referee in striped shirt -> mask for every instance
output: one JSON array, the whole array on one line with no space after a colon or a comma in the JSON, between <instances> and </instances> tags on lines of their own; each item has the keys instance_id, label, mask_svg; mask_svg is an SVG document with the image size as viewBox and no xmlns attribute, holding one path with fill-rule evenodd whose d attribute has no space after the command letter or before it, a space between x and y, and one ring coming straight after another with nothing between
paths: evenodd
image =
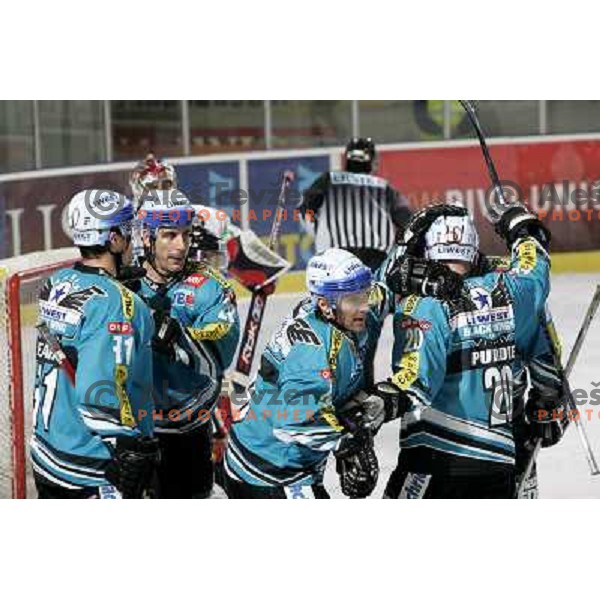
<instances>
[{"instance_id":1,"label":"referee in striped shirt","mask_svg":"<svg viewBox=\"0 0 600 600\"><path fill-rule=\"evenodd\" d=\"M320 252L332 247L342 248L351 252L374 271L378 268L393 245L396 237L396 231L401 231L410 217L411 213L406 201L385 179L372 175L376 156L375 146L371 138L352 138L347 146L345 153L346 168L342 171L326 172L320 175L304 193L300 207L308 230L315 236L316 251Z\"/></svg>"}]
</instances>

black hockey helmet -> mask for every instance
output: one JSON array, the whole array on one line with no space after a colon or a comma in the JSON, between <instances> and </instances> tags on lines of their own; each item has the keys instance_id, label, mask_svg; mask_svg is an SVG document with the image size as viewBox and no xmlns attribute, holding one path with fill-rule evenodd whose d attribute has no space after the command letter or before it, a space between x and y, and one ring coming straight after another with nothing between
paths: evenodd
<instances>
[{"instance_id":1,"label":"black hockey helmet","mask_svg":"<svg viewBox=\"0 0 600 600\"><path fill-rule=\"evenodd\" d=\"M373 167L373 162L376 155L375 145L372 138L354 137L347 144L345 153L346 163L346 170L358 173L370 173Z\"/></svg>"}]
</instances>

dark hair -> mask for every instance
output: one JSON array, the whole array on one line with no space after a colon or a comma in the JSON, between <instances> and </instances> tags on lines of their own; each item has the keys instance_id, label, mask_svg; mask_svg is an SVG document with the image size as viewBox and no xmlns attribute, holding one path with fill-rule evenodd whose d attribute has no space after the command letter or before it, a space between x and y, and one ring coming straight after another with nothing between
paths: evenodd
<instances>
[{"instance_id":1,"label":"dark hair","mask_svg":"<svg viewBox=\"0 0 600 600\"><path fill-rule=\"evenodd\" d=\"M91 246L78 246L80 253L81 257L85 259L89 259L98 258L105 254L109 252L110 244L110 240L103 245L98 244ZM110 230L111 233L118 233L122 238L122 233L118 227L112 227Z\"/></svg>"}]
</instances>

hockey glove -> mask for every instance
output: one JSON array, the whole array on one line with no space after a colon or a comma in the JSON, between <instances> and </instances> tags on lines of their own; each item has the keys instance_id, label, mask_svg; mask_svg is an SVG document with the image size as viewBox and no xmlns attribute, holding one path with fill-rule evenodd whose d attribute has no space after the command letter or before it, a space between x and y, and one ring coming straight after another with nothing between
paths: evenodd
<instances>
[{"instance_id":1,"label":"hockey glove","mask_svg":"<svg viewBox=\"0 0 600 600\"><path fill-rule=\"evenodd\" d=\"M182 333L181 327L177 321L167 313L157 311L154 313L155 329L155 334L152 340L152 346L154 351L169 357L174 360L176 359L175 345Z\"/></svg>"},{"instance_id":2,"label":"hockey glove","mask_svg":"<svg viewBox=\"0 0 600 600\"><path fill-rule=\"evenodd\" d=\"M425 234L436 219L441 216L464 216L468 214L467 209L461 206L442 204L427 207L421 210L414 215L407 225L404 234L403 240L407 247L407 253L413 256L420 257L424 256L425 244Z\"/></svg>"},{"instance_id":3,"label":"hockey glove","mask_svg":"<svg viewBox=\"0 0 600 600\"><path fill-rule=\"evenodd\" d=\"M372 435L363 430L355 433L348 432L342 436L339 446L335 453L336 461L336 469L339 475L342 492L350 498L365 498L371 494L376 486L379 474L379 467L377 457L375 453Z\"/></svg>"},{"instance_id":4,"label":"hockey glove","mask_svg":"<svg viewBox=\"0 0 600 600\"><path fill-rule=\"evenodd\" d=\"M191 255L195 251L211 251L216 252L221 249L220 241L218 237L201 224L195 223L192 227L190 246L190 251Z\"/></svg>"},{"instance_id":5,"label":"hockey glove","mask_svg":"<svg viewBox=\"0 0 600 600\"><path fill-rule=\"evenodd\" d=\"M387 379L374 385L374 393L383 400L384 408L384 422L388 422L401 417L412 408L412 404L407 394Z\"/></svg>"},{"instance_id":6,"label":"hockey glove","mask_svg":"<svg viewBox=\"0 0 600 600\"><path fill-rule=\"evenodd\" d=\"M404 255L392 266L387 275L386 282L389 288L395 293L405 297L412 294L423 296L431 296L442 299L451 300L459 296L463 286L463 278L443 264L425 259Z\"/></svg>"},{"instance_id":7,"label":"hockey glove","mask_svg":"<svg viewBox=\"0 0 600 600\"><path fill-rule=\"evenodd\" d=\"M514 242L520 238L529 236L534 237L547 251L551 237L551 234L538 217L522 204L516 204L505 210L499 220L495 225L495 231L506 241L509 248L511 248Z\"/></svg>"},{"instance_id":8,"label":"hockey glove","mask_svg":"<svg viewBox=\"0 0 600 600\"><path fill-rule=\"evenodd\" d=\"M553 393L544 394L543 391L537 388L531 388L525 410L530 426L532 437L542 440L542 448L550 447L556 444L561 440L567 423L564 406L557 394Z\"/></svg>"},{"instance_id":9,"label":"hockey glove","mask_svg":"<svg viewBox=\"0 0 600 600\"><path fill-rule=\"evenodd\" d=\"M151 479L160 459L159 444L157 438L119 436L117 440L115 454L105 473L107 480L119 490L124 498L142 498L144 493L150 486Z\"/></svg>"},{"instance_id":10,"label":"hockey glove","mask_svg":"<svg viewBox=\"0 0 600 600\"><path fill-rule=\"evenodd\" d=\"M351 422L355 427L367 430L374 436L383 424L400 417L411 408L411 402L406 394L389 381L384 381L376 384L371 392L360 391L345 405L342 415L342 422L346 414L347 422Z\"/></svg>"}]
</instances>

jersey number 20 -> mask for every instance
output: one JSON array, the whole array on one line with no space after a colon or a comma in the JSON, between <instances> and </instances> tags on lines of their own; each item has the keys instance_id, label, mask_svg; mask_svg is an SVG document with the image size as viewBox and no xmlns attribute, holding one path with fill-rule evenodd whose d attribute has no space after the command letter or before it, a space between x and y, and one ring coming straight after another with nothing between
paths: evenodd
<instances>
[{"instance_id":1,"label":"jersey number 20","mask_svg":"<svg viewBox=\"0 0 600 600\"><path fill-rule=\"evenodd\" d=\"M484 372L484 388L489 391L491 396L490 409L490 426L506 425L512 421L513 403L513 375L511 367L507 365L488 367Z\"/></svg>"}]
</instances>

